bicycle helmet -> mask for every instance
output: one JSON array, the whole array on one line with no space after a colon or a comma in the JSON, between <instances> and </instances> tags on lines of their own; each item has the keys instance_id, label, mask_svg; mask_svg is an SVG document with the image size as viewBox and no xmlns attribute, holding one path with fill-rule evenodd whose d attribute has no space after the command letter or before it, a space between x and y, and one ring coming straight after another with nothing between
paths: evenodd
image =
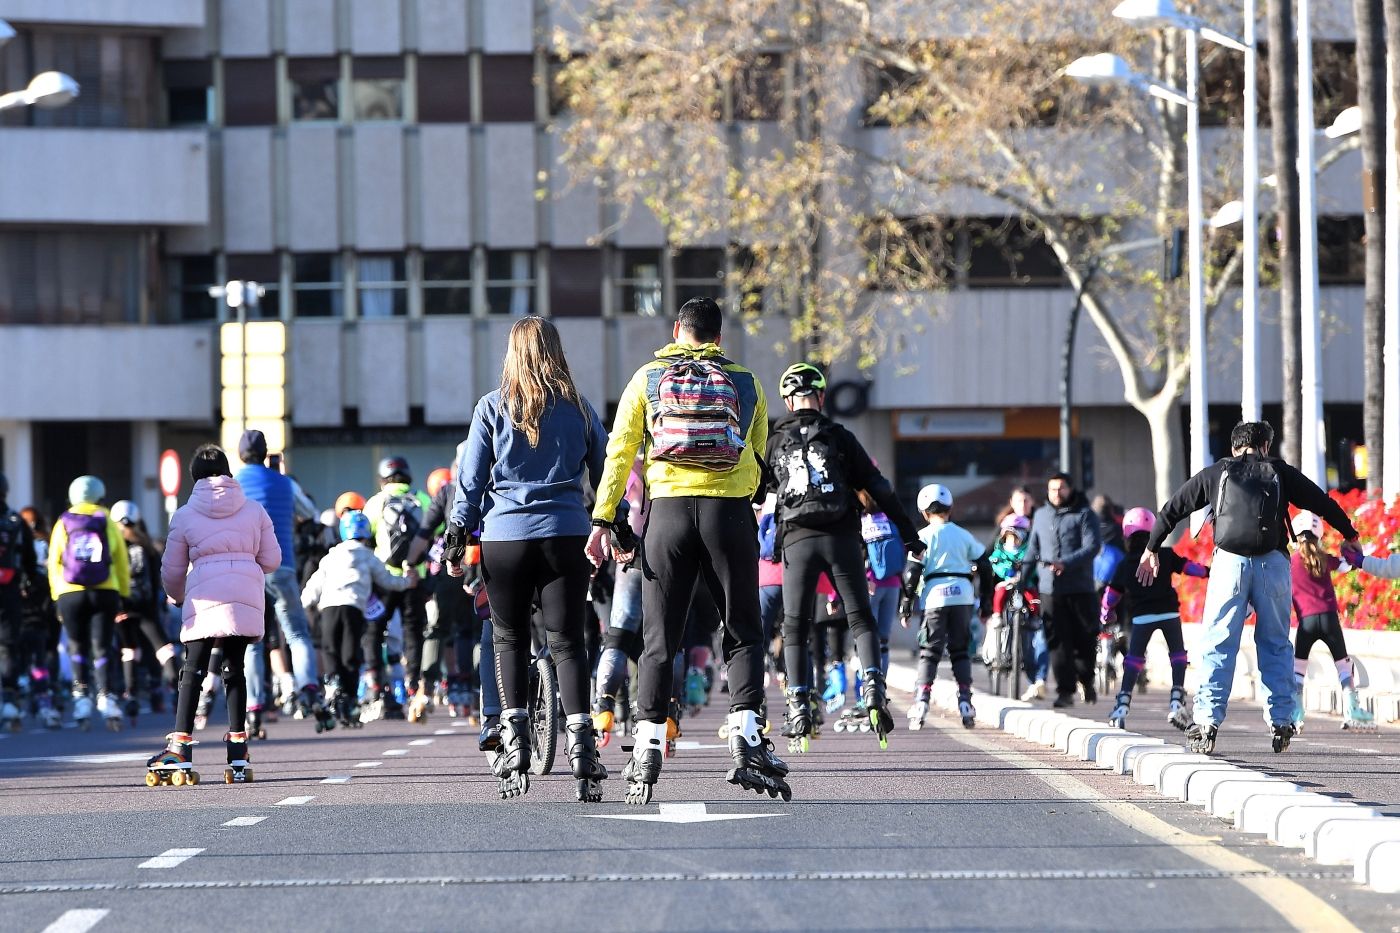
<instances>
[{"instance_id":1,"label":"bicycle helmet","mask_svg":"<svg viewBox=\"0 0 1400 933\"><path fill-rule=\"evenodd\" d=\"M1307 511L1300 511L1293 518L1291 524L1294 536L1300 536L1305 533L1309 533L1320 540L1322 536L1322 524L1320 518L1314 513Z\"/></svg>"},{"instance_id":2,"label":"bicycle helmet","mask_svg":"<svg viewBox=\"0 0 1400 933\"><path fill-rule=\"evenodd\" d=\"M337 515L344 515L346 512L363 509L366 503L365 498L356 492L348 491L341 494L337 499L335 503L334 510Z\"/></svg>"},{"instance_id":3,"label":"bicycle helmet","mask_svg":"<svg viewBox=\"0 0 1400 933\"><path fill-rule=\"evenodd\" d=\"M377 472L380 479L384 481L392 481L397 480L401 482L408 483L412 481L409 463L403 456L391 456L380 461Z\"/></svg>"},{"instance_id":4,"label":"bicycle helmet","mask_svg":"<svg viewBox=\"0 0 1400 933\"><path fill-rule=\"evenodd\" d=\"M105 498L105 486L99 478L89 475L77 477L69 486L69 499L71 504L95 504Z\"/></svg>"},{"instance_id":5,"label":"bicycle helmet","mask_svg":"<svg viewBox=\"0 0 1400 933\"><path fill-rule=\"evenodd\" d=\"M113 504L110 513L112 520L125 525L133 525L141 521L141 516L139 508L135 503L129 500L120 500Z\"/></svg>"},{"instance_id":6,"label":"bicycle helmet","mask_svg":"<svg viewBox=\"0 0 1400 933\"><path fill-rule=\"evenodd\" d=\"M1154 513L1147 508L1137 507L1128 511L1124 516L1122 530L1125 537L1130 537L1135 533L1144 531L1150 532L1154 529L1156 519Z\"/></svg>"},{"instance_id":7,"label":"bicycle helmet","mask_svg":"<svg viewBox=\"0 0 1400 933\"><path fill-rule=\"evenodd\" d=\"M430 497L436 497L441 488L445 485L451 482L451 471L443 466L432 471L428 476L426 480L426 491Z\"/></svg>"},{"instance_id":8,"label":"bicycle helmet","mask_svg":"<svg viewBox=\"0 0 1400 933\"><path fill-rule=\"evenodd\" d=\"M917 498L917 507L920 512L928 512L935 506L941 506L943 510L951 509L954 502L953 494L946 486L939 484L929 484L920 489Z\"/></svg>"},{"instance_id":9,"label":"bicycle helmet","mask_svg":"<svg viewBox=\"0 0 1400 933\"><path fill-rule=\"evenodd\" d=\"M1004 518L1001 522L999 528L1000 532L1003 533L1014 531L1021 533L1023 537L1029 532L1031 524L1029 518L1016 514L1012 514Z\"/></svg>"},{"instance_id":10,"label":"bicycle helmet","mask_svg":"<svg viewBox=\"0 0 1400 933\"><path fill-rule=\"evenodd\" d=\"M804 396L824 392L827 386L826 378L816 366L803 362L794 364L786 369L780 378L780 397L785 398L796 396Z\"/></svg>"},{"instance_id":11,"label":"bicycle helmet","mask_svg":"<svg viewBox=\"0 0 1400 933\"><path fill-rule=\"evenodd\" d=\"M371 529L369 519L360 510L351 510L342 515L340 521L340 536L342 541L357 540L366 540L371 537Z\"/></svg>"}]
</instances>

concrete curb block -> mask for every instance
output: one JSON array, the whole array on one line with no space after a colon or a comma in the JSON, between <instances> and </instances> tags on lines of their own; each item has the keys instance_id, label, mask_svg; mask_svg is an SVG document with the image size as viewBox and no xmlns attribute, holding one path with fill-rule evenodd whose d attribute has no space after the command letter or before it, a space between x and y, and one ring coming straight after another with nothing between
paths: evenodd
<instances>
[{"instance_id":1,"label":"concrete curb block","mask_svg":"<svg viewBox=\"0 0 1400 933\"><path fill-rule=\"evenodd\" d=\"M1209 798L1207 808L1213 817L1236 824L1238 815L1249 800L1258 795L1295 795L1301 792L1299 785L1277 778L1261 776L1251 770L1246 777L1222 780L1215 785Z\"/></svg>"},{"instance_id":2,"label":"concrete curb block","mask_svg":"<svg viewBox=\"0 0 1400 933\"><path fill-rule=\"evenodd\" d=\"M1242 770L1231 764L1215 761L1195 761L1188 755L1165 763L1158 774L1155 786L1159 792L1165 796L1184 802L1188 800L1189 785L1196 775L1209 771L1225 771L1231 773L1236 773Z\"/></svg>"},{"instance_id":3,"label":"concrete curb block","mask_svg":"<svg viewBox=\"0 0 1400 933\"><path fill-rule=\"evenodd\" d=\"M1032 724L1027 736L1030 741L1043 745L1053 744L1055 731L1061 723L1069 721L1069 717L1059 714L1053 714L1052 716L1043 718Z\"/></svg>"},{"instance_id":4,"label":"concrete curb block","mask_svg":"<svg viewBox=\"0 0 1400 933\"><path fill-rule=\"evenodd\" d=\"M1233 771L1222 769L1210 770L1197 773L1188 779L1184 793L1186 802L1200 807L1208 812L1211 808L1211 802L1218 788L1229 783L1247 781L1254 777L1256 773L1246 768L1235 767Z\"/></svg>"},{"instance_id":5,"label":"concrete curb block","mask_svg":"<svg viewBox=\"0 0 1400 933\"><path fill-rule=\"evenodd\" d=\"M1312 845L1313 838L1324 823L1336 819L1361 819L1378 816L1375 810L1348 803L1338 802L1328 806L1286 808L1280 815L1277 828L1271 839L1284 847L1307 849Z\"/></svg>"},{"instance_id":6,"label":"concrete curb block","mask_svg":"<svg viewBox=\"0 0 1400 933\"><path fill-rule=\"evenodd\" d=\"M1101 739L1097 744L1095 752L1095 762L1098 767L1108 770L1117 768L1119 759L1124 750L1134 747L1140 748L1165 746L1166 742L1160 739L1119 732L1118 735Z\"/></svg>"},{"instance_id":7,"label":"concrete curb block","mask_svg":"<svg viewBox=\"0 0 1400 933\"><path fill-rule=\"evenodd\" d=\"M1068 737L1075 731L1081 729L1103 729L1103 724L1072 717L1057 724L1051 734L1051 743L1054 748L1062 752L1068 752Z\"/></svg>"},{"instance_id":8,"label":"concrete curb block","mask_svg":"<svg viewBox=\"0 0 1400 933\"><path fill-rule=\"evenodd\" d=\"M1372 889L1381 893L1400 893L1400 842L1388 841L1374 846L1362 857L1358 857L1354 870L1354 879L1358 882L1370 885Z\"/></svg>"},{"instance_id":9,"label":"concrete curb block","mask_svg":"<svg viewBox=\"0 0 1400 933\"><path fill-rule=\"evenodd\" d=\"M1336 865L1355 864L1359 861L1365 861L1365 856L1376 846L1384 842L1400 842L1400 819L1384 817L1368 820L1332 820L1322 824L1314 838L1312 856L1321 865Z\"/></svg>"},{"instance_id":10,"label":"concrete curb block","mask_svg":"<svg viewBox=\"0 0 1400 933\"><path fill-rule=\"evenodd\" d=\"M1292 808L1298 808L1333 805L1338 802L1336 798L1310 791L1302 791L1298 793L1264 793L1251 796L1242 802L1235 818L1235 828L1245 833L1263 835L1272 839L1278 830L1278 824L1282 813Z\"/></svg>"},{"instance_id":11,"label":"concrete curb block","mask_svg":"<svg viewBox=\"0 0 1400 933\"><path fill-rule=\"evenodd\" d=\"M1194 762L1209 761L1209 757L1202 755L1193 755L1183 748L1170 746L1157 749L1147 750L1136 756L1132 771L1132 776L1135 783L1156 786L1161 772L1169 762L1180 759Z\"/></svg>"},{"instance_id":12,"label":"concrete curb block","mask_svg":"<svg viewBox=\"0 0 1400 933\"><path fill-rule=\"evenodd\" d=\"M1121 734L1119 730L1104 726L1078 729L1071 732L1067 738L1065 752L1070 756L1083 761L1096 762L1097 758L1097 749L1100 743Z\"/></svg>"}]
</instances>

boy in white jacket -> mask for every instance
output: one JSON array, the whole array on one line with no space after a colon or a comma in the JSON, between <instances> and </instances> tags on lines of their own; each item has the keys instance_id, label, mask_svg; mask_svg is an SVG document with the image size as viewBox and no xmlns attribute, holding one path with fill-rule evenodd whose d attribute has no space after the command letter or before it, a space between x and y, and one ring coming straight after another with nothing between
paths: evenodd
<instances>
[{"instance_id":1,"label":"boy in white jacket","mask_svg":"<svg viewBox=\"0 0 1400 933\"><path fill-rule=\"evenodd\" d=\"M1387 558L1364 555L1359 547L1344 546L1342 550L1342 559L1352 566L1379 577L1391 579L1400 579L1400 551Z\"/></svg>"},{"instance_id":2,"label":"boy in white jacket","mask_svg":"<svg viewBox=\"0 0 1400 933\"><path fill-rule=\"evenodd\" d=\"M353 510L345 513L340 520L341 542L327 553L303 589L302 602L306 608L316 607L320 611L322 668L326 675L326 701L343 725L359 724L360 718L355 699L357 674L356 651L366 629L364 611L375 587L388 593L414 588L419 580L411 568L402 576L394 576L374 553L369 520L361 511Z\"/></svg>"}]
</instances>

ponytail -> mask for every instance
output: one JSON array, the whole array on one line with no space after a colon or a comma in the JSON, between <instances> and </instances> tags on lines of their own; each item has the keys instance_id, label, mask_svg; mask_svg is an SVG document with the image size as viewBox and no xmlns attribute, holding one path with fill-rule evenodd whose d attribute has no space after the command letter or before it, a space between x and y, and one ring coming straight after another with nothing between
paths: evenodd
<instances>
[{"instance_id":1,"label":"ponytail","mask_svg":"<svg viewBox=\"0 0 1400 933\"><path fill-rule=\"evenodd\" d=\"M1321 579L1327 575L1328 569L1327 555L1323 550L1317 538L1310 532L1304 532L1297 540L1300 557L1305 568L1311 577Z\"/></svg>"}]
</instances>

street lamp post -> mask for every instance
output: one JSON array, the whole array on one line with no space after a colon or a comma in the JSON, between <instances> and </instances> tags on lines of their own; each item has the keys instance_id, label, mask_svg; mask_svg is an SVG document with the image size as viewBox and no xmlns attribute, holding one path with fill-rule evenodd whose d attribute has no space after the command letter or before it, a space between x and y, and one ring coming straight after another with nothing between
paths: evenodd
<instances>
[{"instance_id":1,"label":"street lamp post","mask_svg":"<svg viewBox=\"0 0 1400 933\"><path fill-rule=\"evenodd\" d=\"M1326 488L1325 426L1323 420L1320 309L1315 173L1312 53L1310 35L1310 0L1297 0L1298 120L1298 150L1297 173L1299 181L1301 234L1299 255L1301 280L1302 404L1301 471L1313 481Z\"/></svg>"}]
</instances>

